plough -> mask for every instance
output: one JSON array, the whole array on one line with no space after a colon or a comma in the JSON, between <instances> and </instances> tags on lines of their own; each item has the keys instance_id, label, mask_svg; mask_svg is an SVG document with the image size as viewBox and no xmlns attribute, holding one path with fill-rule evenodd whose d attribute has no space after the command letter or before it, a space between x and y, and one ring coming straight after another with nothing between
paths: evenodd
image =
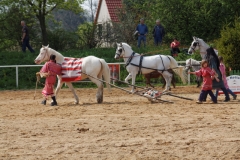
<instances>
[{"instance_id":1,"label":"plough","mask_svg":"<svg viewBox=\"0 0 240 160\"><path fill-rule=\"evenodd\" d=\"M90 77L100 81L104 83L108 84L114 87L129 93L133 94L146 98L153 103L157 102L162 103L173 103L175 102L159 99L162 97L160 96L166 95L175 97L188 100L192 100L194 99L184 97L182 96L175 95L170 92L162 92L156 91L151 88L147 88L135 85L130 84L120 80L111 78L111 79L127 85L137 87L135 88L140 88L141 90L134 92L132 92L126 89L120 87L114 84L110 83L107 82L103 80L96 77L90 75L86 73L82 72L84 74Z\"/></svg>"}]
</instances>

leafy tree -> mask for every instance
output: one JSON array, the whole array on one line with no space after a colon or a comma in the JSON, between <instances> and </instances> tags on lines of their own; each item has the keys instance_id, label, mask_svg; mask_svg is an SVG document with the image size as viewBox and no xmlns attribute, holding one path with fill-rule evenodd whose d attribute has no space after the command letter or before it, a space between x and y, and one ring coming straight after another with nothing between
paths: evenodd
<instances>
[{"instance_id":1,"label":"leafy tree","mask_svg":"<svg viewBox=\"0 0 240 160\"><path fill-rule=\"evenodd\" d=\"M221 32L221 36L216 42L219 53L223 58L226 66L231 68L234 70L239 70L240 68L240 58L236 58L239 57L240 47L240 19L236 19L233 27L226 26L228 27L223 28Z\"/></svg>"},{"instance_id":2,"label":"leafy tree","mask_svg":"<svg viewBox=\"0 0 240 160\"><path fill-rule=\"evenodd\" d=\"M65 9L70 10L76 13L78 13L82 12L82 7L81 9L80 4L82 4L83 0L18 0L20 1L12 0L2 0L0 4L4 9L9 8L10 8L14 5L18 7L19 10L24 14L28 11L32 13L31 17L32 16L35 16L38 20L40 26L42 37L42 41L44 45L48 44L47 31L46 20L46 16L47 16L55 9ZM27 17L23 17L21 18L25 18Z\"/></svg>"},{"instance_id":3,"label":"leafy tree","mask_svg":"<svg viewBox=\"0 0 240 160\"><path fill-rule=\"evenodd\" d=\"M28 12L22 13L18 6L14 5L12 5L12 6L5 10L4 10L1 5L0 10L0 24L1 22L0 28L1 32L0 33L0 50L6 49L9 50L16 50L20 49L21 31L21 27L20 22L22 19L22 17L26 17L25 19L28 23L29 30L31 30L30 35L30 37L35 37L37 32L31 32L37 28L33 28L33 25L35 20L33 17L29 16L31 14Z\"/></svg>"}]
</instances>

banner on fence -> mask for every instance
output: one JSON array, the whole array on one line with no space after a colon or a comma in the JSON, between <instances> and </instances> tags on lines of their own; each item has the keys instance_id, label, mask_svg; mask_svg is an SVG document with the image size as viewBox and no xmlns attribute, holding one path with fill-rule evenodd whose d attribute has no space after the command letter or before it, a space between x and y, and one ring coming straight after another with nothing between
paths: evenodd
<instances>
[{"instance_id":1,"label":"banner on fence","mask_svg":"<svg viewBox=\"0 0 240 160\"><path fill-rule=\"evenodd\" d=\"M120 77L120 64L108 64L110 71L110 75L112 79L119 79Z\"/></svg>"},{"instance_id":2,"label":"banner on fence","mask_svg":"<svg viewBox=\"0 0 240 160\"><path fill-rule=\"evenodd\" d=\"M230 90L231 90L236 94L240 94L240 76L238 75L232 75L227 77L227 82ZM221 91L219 91L219 94L223 94L223 92Z\"/></svg>"}]
</instances>

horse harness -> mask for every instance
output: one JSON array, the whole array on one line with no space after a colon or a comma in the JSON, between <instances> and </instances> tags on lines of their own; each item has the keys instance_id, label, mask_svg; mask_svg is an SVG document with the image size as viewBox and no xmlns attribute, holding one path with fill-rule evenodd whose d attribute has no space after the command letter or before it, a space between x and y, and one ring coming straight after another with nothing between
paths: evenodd
<instances>
[{"instance_id":1,"label":"horse harness","mask_svg":"<svg viewBox=\"0 0 240 160\"><path fill-rule=\"evenodd\" d=\"M140 56L140 60L138 65L130 62L132 61L132 60L134 56L135 52L133 52L127 61L126 65L124 66L126 67L130 64L134 66L139 67L138 74L142 73L141 72L141 70L142 68L149 69L156 71L162 71L163 74L164 71L168 71L166 69L161 55L158 56L161 58L161 59L163 66L164 69L163 70L155 69L143 66L142 67L142 63L144 56L142 55ZM170 56L167 56L170 61L172 60L168 57Z\"/></svg>"}]
</instances>

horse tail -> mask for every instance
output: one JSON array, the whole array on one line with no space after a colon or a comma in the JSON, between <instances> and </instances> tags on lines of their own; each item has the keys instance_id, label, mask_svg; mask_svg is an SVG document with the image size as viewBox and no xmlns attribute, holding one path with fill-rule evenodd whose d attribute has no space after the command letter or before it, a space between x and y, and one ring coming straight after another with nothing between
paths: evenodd
<instances>
[{"instance_id":1,"label":"horse tail","mask_svg":"<svg viewBox=\"0 0 240 160\"><path fill-rule=\"evenodd\" d=\"M110 82L110 70L108 65L104 59L100 59L101 67L102 65L101 69L104 80L105 81L107 82L106 85L109 91L110 91L110 84L109 86Z\"/></svg>"},{"instance_id":2,"label":"horse tail","mask_svg":"<svg viewBox=\"0 0 240 160\"><path fill-rule=\"evenodd\" d=\"M176 60L171 56L168 56L171 61L170 64L170 68L179 76L180 76L181 79L184 85L185 84L187 83L187 75L185 71L184 70L184 66L178 66L178 64Z\"/></svg>"}]
</instances>

